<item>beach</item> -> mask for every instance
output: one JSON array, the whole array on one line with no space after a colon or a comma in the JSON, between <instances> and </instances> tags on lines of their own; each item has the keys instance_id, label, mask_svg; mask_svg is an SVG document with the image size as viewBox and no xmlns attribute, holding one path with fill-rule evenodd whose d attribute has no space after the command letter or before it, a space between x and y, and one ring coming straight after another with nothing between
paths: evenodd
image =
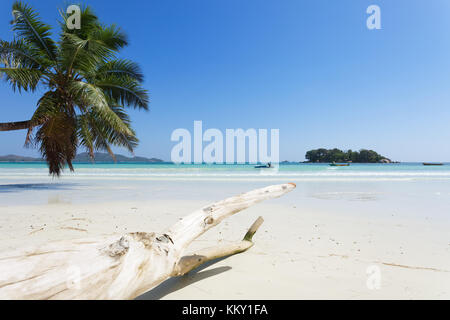
<instances>
[{"instance_id":1,"label":"beach","mask_svg":"<svg viewBox=\"0 0 450 320\"><path fill-rule=\"evenodd\" d=\"M281 198L260 203L231 217L196 240L189 249L192 253L197 249L240 240L255 219L261 215L265 221L254 237L255 245L246 252L210 263L184 276L169 279L137 299L450 299L450 166L426 168L419 164L353 165L348 168L332 168L326 165L281 165L279 171L256 170L250 165L222 166L154 164L150 165L120 164L77 164L75 173L66 173L59 179L49 177L44 164L0 164L0 251L56 240L86 237L93 235L145 231L161 232L187 214L212 202L267 185L294 182L298 188Z\"/></svg>"}]
</instances>

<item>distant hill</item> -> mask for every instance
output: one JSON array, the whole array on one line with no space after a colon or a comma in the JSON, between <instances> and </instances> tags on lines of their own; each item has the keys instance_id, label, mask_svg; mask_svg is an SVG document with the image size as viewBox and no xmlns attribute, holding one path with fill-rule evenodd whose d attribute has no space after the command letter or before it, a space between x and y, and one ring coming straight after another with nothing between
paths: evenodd
<instances>
[{"instance_id":1,"label":"distant hill","mask_svg":"<svg viewBox=\"0 0 450 320\"><path fill-rule=\"evenodd\" d=\"M7 155L5 156L0 156L0 162L37 162L44 161L40 158L37 158L29 157L14 155Z\"/></svg>"},{"instance_id":2,"label":"distant hill","mask_svg":"<svg viewBox=\"0 0 450 320\"><path fill-rule=\"evenodd\" d=\"M152 163L163 162L163 160L155 158L137 157L138 156L132 157L128 157L123 155L117 154L115 155L117 163L118 162L141 162ZM94 153L95 162L114 162L113 158L107 153ZM81 153L76 156L73 162L91 162L91 158L87 152L83 153Z\"/></svg>"},{"instance_id":3,"label":"distant hill","mask_svg":"<svg viewBox=\"0 0 450 320\"><path fill-rule=\"evenodd\" d=\"M119 154L115 155L117 163L123 162L132 163L156 163L163 162L163 160L155 158L136 157L129 157ZM27 157L15 155L7 155L5 156L0 156L0 162L41 162L45 160L39 158ZM95 162L108 162L113 163L114 161L112 157L107 153L94 153ZM74 163L87 162L91 162L91 159L88 153L84 152L77 155L73 161Z\"/></svg>"}]
</instances>

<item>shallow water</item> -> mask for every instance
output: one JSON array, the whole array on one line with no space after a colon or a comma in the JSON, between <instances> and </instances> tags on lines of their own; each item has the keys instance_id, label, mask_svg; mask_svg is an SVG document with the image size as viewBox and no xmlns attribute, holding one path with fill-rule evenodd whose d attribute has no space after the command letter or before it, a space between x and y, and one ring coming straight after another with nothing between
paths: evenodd
<instances>
[{"instance_id":1,"label":"shallow water","mask_svg":"<svg viewBox=\"0 0 450 320\"><path fill-rule=\"evenodd\" d=\"M269 169L255 169L254 165L246 164L227 165L225 164L179 165L168 163L147 164L125 163L112 164L108 163L79 163L74 165L75 173L68 171L64 172L65 177L95 177L99 178L106 177L149 178L177 178L181 179L202 178L209 178L213 179L224 178L252 179L264 178L283 179L281 178L302 179L353 179L357 180L366 179L450 179L450 165L436 166L424 166L420 163L382 164L353 164L347 167L333 167L326 164L282 164L278 167ZM45 163L0 163L0 179L4 181L18 177L43 177L48 176L47 167Z\"/></svg>"},{"instance_id":2,"label":"shallow water","mask_svg":"<svg viewBox=\"0 0 450 320\"><path fill-rule=\"evenodd\" d=\"M202 200L206 203L270 184L293 182L298 185L295 191L275 201L279 201L315 211L343 211L357 215L370 213L376 215L399 214L410 217L431 217L450 220L450 165L431 167L416 163L388 164L353 164L348 167L331 167L326 164L298 164L280 165L279 169L255 169L253 165L185 165L163 164L75 164L75 173L65 171L60 179L49 176L46 165L41 163L0 163L0 206L69 204L90 203L111 203L123 201L137 202L159 200Z\"/></svg>"}]
</instances>

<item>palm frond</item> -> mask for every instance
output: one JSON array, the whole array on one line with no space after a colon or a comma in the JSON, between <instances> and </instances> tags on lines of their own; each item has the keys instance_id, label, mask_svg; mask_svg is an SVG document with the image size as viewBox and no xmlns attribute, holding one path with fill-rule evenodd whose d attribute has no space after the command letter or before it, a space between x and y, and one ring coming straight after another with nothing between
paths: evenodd
<instances>
[{"instance_id":1,"label":"palm frond","mask_svg":"<svg viewBox=\"0 0 450 320\"><path fill-rule=\"evenodd\" d=\"M38 84L44 74L43 72L37 69L16 67L17 68L10 68L6 67L4 68L0 68L0 77L5 76L5 80L11 84L13 91L17 90L21 93L21 90L28 91L35 91Z\"/></svg>"},{"instance_id":2,"label":"palm frond","mask_svg":"<svg viewBox=\"0 0 450 320\"><path fill-rule=\"evenodd\" d=\"M7 67L21 67L41 69L45 68L45 62L40 56L38 50L31 46L27 44L22 40L14 40L10 42L6 41L0 40L0 61Z\"/></svg>"},{"instance_id":3,"label":"palm frond","mask_svg":"<svg viewBox=\"0 0 450 320\"><path fill-rule=\"evenodd\" d=\"M123 107L118 105L109 105L112 110L122 121L129 129L129 133L124 132L115 130L111 127L107 129L109 129L109 141L112 145L126 148L129 152L133 153L135 148L137 147L139 141L134 130L131 127L131 121L128 115Z\"/></svg>"},{"instance_id":4,"label":"palm frond","mask_svg":"<svg viewBox=\"0 0 450 320\"><path fill-rule=\"evenodd\" d=\"M109 60L114 57L112 50L107 47L99 40L90 38L86 39L83 39L74 34L65 33L61 45L61 54L59 58L61 69L66 70L70 75L73 69L78 73L82 74L84 77L96 70L97 66L105 63Z\"/></svg>"},{"instance_id":5,"label":"palm frond","mask_svg":"<svg viewBox=\"0 0 450 320\"><path fill-rule=\"evenodd\" d=\"M77 147L76 123L76 119L68 117L63 111L53 116L38 129L35 139L40 146L40 152L46 160L51 174L59 176L66 164L72 172L73 171L72 160L75 156Z\"/></svg>"},{"instance_id":6,"label":"palm frond","mask_svg":"<svg viewBox=\"0 0 450 320\"><path fill-rule=\"evenodd\" d=\"M77 133L80 145L86 147L87 150L92 161L93 159L94 161L94 149L95 151L94 142L94 135L92 130L91 127L88 114L84 114L77 117L78 126L77 124L78 132L79 133Z\"/></svg>"},{"instance_id":7,"label":"palm frond","mask_svg":"<svg viewBox=\"0 0 450 320\"><path fill-rule=\"evenodd\" d=\"M107 77L111 75L119 78L122 77L129 77L139 82L143 82L144 78L143 72L138 64L132 61L125 59L115 59L99 65L95 71L94 76L95 80L100 80Z\"/></svg>"},{"instance_id":8,"label":"palm frond","mask_svg":"<svg viewBox=\"0 0 450 320\"><path fill-rule=\"evenodd\" d=\"M13 5L13 31L15 31L20 40L21 38L27 43L34 46L39 49L44 53L45 53L50 60L55 60L56 54L56 47L55 43L51 37L50 26L40 21L38 14L30 7L20 1L16 1Z\"/></svg>"},{"instance_id":9,"label":"palm frond","mask_svg":"<svg viewBox=\"0 0 450 320\"><path fill-rule=\"evenodd\" d=\"M39 125L48 120L52 117L58 115L62 108L61 107L62 102L59 99L59 95L54 91L48 91L38 100L37 107L31 118L31 123L35 126ZM74 114L71 115L74 116Z\"/></svg>"},{"instance_id":10,"label":"palm frond","mask_svg":"<svg viewBox=\"0 0 450 320\"><path fill-rule=\"evenodd\" d=\"M95 81L95 85L103 90L107 96L125 106L130 106L141 109L148 110L149 98L148 91L143 88L137 80L130 77L126 76L119 77L115 75L110 75L100 80Z\"/></svg>"},{"instance_id":11,"label":"palm frond","mask_svg":"<svg viewBox=\"0 0 450 320\"><path fill-rule=\"evenodd\" d=\"M127 36L123 33L121 29L114 25L109 26L101 26L96 30L92 32L92 38L96 39L102 43L111 50L118 51L124 47L128 45Z\"/></svg>"},{"instance_id":12,"label":"palm frond","mask_svg":"<svg viewBox=\"0 0 450 320\"><path fill-rule=\"evenodd\" d=\"M101 88L91 84L80 81L73 81L70 85L70 92L74 95L74 100L77 105L88 107L89 112L94 112L107 124L112 127L117 131L129 135L133 134L131 130L113 110L109 107L108 98L104 94Z\"/></svg>"},{"instance_id":13,"label":"palm frond","mask_svg":"<svg viewBox=\"0 0 450 320\"><path fill-rule=\"evenodd\" d=\"M58 95L53 91L48 91L38 100L37 107L33 115L30 120L30 126L27 133L25 141L25 146L29 147L37 141L32 138L33 130L34 128L38 127L48 121L53 117L59 115L60 111L58 104Z\"/></svg>"},{"instance_id":14,"label":"palm frond","mask_svg":"<svg viewBox=\"0 0 450 320\"><path fill-rule=\"evenodd\" d=\"M135 133L131 128L129 119L125 112L123 112L123 108L118 106L110 108L120 118L129 129L130 133L126 133L122 131L117 131L115 127L109 124L97 110L92 110L88 113L79 116L78 123L79 130L78 132L79 144L86 147L93 158L93 151L96 150L107 151L114 159L114 155L111 150L111 146L125 147L128 151L133 152L134 148L137 146L138 140L135 135Z\"/></svg>"}]
</instances>

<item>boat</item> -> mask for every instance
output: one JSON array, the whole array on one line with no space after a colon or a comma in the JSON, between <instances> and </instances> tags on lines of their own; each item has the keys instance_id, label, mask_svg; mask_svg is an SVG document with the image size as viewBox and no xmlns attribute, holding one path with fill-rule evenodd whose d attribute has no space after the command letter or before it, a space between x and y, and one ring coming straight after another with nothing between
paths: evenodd
<instances>
[{"instance_id":1,"label":"boat","mask_svg":"<svg viewBox=\"0 0 450 320\"><path fill-rule=\"evenodd\" d=\"M271 163L269 163L265 165L258 165L254 167L256 168L272 168L272 167Z\"/></svg>"},{"instance_id":2,"label":"boat","mask_svg":"<svg viewBox=\"0 0 450 320\"><path fill-rule=\"evenodd\" d=\"M336 166L341 167L346 166L350 166L350 163L345 164L341 164L331 163L328 165L332 166Z\"/></svg>"},{"instance_id":3,"label":"boat","mask_svg":"<svg viewBox=\"0 0 450 320\"><path fill-rule=\"evenodd\" d=\"M444 164L442 163L423 163L423 165L428 166L441 166Z\"/></svg>"}]
</instances>

